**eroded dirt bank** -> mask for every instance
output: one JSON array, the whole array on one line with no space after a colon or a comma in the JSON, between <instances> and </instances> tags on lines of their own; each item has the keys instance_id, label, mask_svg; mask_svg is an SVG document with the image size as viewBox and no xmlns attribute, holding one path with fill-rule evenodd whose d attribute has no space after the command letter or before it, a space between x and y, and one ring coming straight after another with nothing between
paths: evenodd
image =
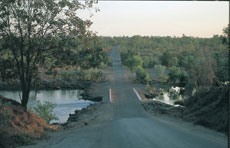
<instances>
[{"instance_id":1,"label":"eroded dirt bank","mask_svg":"<svg viewBox=\"0 0 230 148\"><path fill-rule=\"evenodd\" d=\"M173 117L179 118L192 123L213 129L226 134L228 133L228 116L229 86L224 86L220 87L214 87L209 90L210 91L199 93L185 101L183 107L177 107L170 105L165 104L157 101L151 100L142 103L143 106L146 111L154 115L158 114L162 114L167 115ZM144 95L141 96L144 97Z\"/></svg>"}]
</instances>

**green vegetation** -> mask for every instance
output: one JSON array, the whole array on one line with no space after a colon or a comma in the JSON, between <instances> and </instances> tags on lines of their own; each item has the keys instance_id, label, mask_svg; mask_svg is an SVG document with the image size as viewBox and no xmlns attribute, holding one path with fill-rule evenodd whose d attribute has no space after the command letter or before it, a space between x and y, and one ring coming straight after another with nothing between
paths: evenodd
<instances>
[{"instance_id":1,"label":"green vegetation","mask_svg":"<svg viewBox=\"0 0 230 148\"><path fill-rule=\"evenodd\" d=\"M158 80L158 81L162 82L166 82L168 79L168 77L166 71L166 67L161 65L155 65L153 69L156 73Z\"/></svg>"},{"instance_id":2,"label":"green vegetation","mask_svg":"<svg viewBox=\"0 0 230 148\"><path fill-rule=\"evenodd\" d=\"M8 120L11 118L13 118L9 115L8 110L4 109L9 105L10 105L10 103L6 103L0 102L0 126L6 124L7 124Z\"/></svg>"},{"instance_id":3,"label":"green vegetation","mask_svg":"<svg viewBox=\"0 0 230 148\"><path fill-rule=\"evenodd\" d=\"M80 68L76 68L76 69L65 71L67 70L63 71L59 71L59 76L62 80L71 81L92 81L99 82L105 79L104 78L104 77L101 70L92 68L87 70L83 70Z\"/></svg>"},{"instance_id":4,"label":"green vegetation","mask_svg":"<svg viewBox=\"0 0 230 148\"><path fill-rule=\"evenodd\" d=\"M137 66L136 73L136 80L141 83L146 84L149 82L149 74L146 72L145 72L143 68L139 66L138 68Z\"/></svg>"},{"instance_id":5,"label":"green vegetation","mask_svg":"<svg viewBox=\"0 0 230 148\"><path fill-rule=\"evenodd\" d=\"M146 64L146 60L145 63L143 63L142 59L139 53L134 51L135 50L122 50L121 52L121 56L122 64L126 66L130 69L131 72L136 72L136 80L141 83L146 84L149 82L149 76L147 72L141 67L144 65L142 64Z\"/></svg>"},{"instance_id":6,"label":"green vegetation","mask_svg":"<svg viewBox=\"0 0 230 148\"><path fill-rule=\"evenodd\" d=\"M0 2L0 64L1 67L0 72L1 80L10 83L21 83L22 98L21 103L24 108L27 108L27 105L32 84L36 84L40 78L39 74L42 73L50 74L56 76L60 69L65 69L66 73L70 74L73 67L80 67L83 73L88 75L81 80L94 79L99 79L100 73L90 73L92 68L99 68L99 67L111 64L107 57L104 48L109 48L108 43L96 36L93 32L89 30L92 22L88 20L83 20L77 16L77 10L84 9L91 9L96 1L92 0L81 1L63 0L58 1L48 0L32 0L28 1L20 0L4 0ZM63 72L62 75L66 75Z\"/></svg>"},{"instance_id":7,"label":"green vegetation","mask_svg":"<svg viewBox=\"0 0 230 148\"><path fill-rule=\"evenodd\" d=\"M56 104L53 104L49 102L48 101L43 104L42 105L40 101L37 101L36 106L37 107L32 108L33 111L41 117L48 123L50 123L51 120L58 120L58 118L53 112L53 110L56 106Z\"/></svg>"},{"instance_id":8,"label":"green vegetation","mask_svg":"<svg viewBox=\"0 0 230 148\"><path fill-rule=\"evenodd\" d=\"M155 81L167 83L170 83L171 85L185 87L185 91L187 94L191 94L193 89L200 90L207 89L214 85L219 85L229 81L228 76L229 63L228 60L228 50L227 46L229 42L228 34L229 30L229 26L223 29L223 35L219 36L215 35L211 38L201 38L189 37L184 35L181 37L151 37L145 36L143 37L139 36L125 37L103 38L106 43L113 45L120 44L120 49L122 64L126 66L133 72L138 68L136 67L142 67L148 70L150 77L150 84L155 82ZM139 68L138 71L144 71ZM154 82L151 82L152 79Z\"/></svg>"}]
</instances>

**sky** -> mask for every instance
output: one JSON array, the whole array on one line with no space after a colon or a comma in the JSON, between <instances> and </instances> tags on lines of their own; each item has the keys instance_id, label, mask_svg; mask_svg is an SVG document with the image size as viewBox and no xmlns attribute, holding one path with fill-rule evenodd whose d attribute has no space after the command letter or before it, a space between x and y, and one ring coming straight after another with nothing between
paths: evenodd
<instances>
[{"instance_id":1,"label":"sky","mask_svg":"<svg viewBox=\"0 0 230 148\"><path fill-rule=\"evenodd\" d=\"M186 36L203 37L211 37L214 35L221 35L224 27L226 27L229 22L229 2L212 1L214 2L182 1L184 2L176 1L166 1L162 2L158 1L100 1L94 6L99 8L101 10L99 12L95 12L93 9L89 11L82 11L78 14L81 18L86 19L90 19L93 23L91 30L95 32L100 36L131 36L135 35L148 36L174 36L179 37L185 34ZM90 18L90 11L94 15Z\"/></svg>"}]
</instances>

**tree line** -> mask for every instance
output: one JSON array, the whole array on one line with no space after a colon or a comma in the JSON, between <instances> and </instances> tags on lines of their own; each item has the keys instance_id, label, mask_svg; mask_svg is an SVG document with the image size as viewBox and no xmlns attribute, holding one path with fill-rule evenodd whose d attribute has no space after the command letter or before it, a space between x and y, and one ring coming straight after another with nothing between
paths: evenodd
<instances>
[{"instance_id":1,"label":"tree line","mask_svg":"<svg viewBox=\"0 0 230 148\"><path fill-rule=\"evenodd\" d=\"M105 44L116 45L120 45L120 51L121 55L122 63L128 67L132 72L136 72L137 79L143 83L147 83L152 82L153 79L149 78L149 74L143 70L146 69L152 69L158 76L157 81L160 81L187 88L191 92L192 88L196 88L196 90L201 90L209 87L215 85L217 86L222 84L229 80L228 74L229 70L228 50L229 38L229 25L223 29L223 35L215 35L210 38L205 38L191 37L183 35L182 37L162 37L134 36L130 37L122 36L124 37L103 38Z\"/></svg>"}]
</instances>

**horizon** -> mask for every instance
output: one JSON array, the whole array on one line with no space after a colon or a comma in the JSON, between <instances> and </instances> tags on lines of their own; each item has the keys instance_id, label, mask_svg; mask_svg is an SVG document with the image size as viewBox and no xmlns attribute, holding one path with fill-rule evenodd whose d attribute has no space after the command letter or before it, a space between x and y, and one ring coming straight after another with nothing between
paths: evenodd
<instances>
[{"instance_id":1,"label":"horizon","mask_svg":"<svg viewBox=\"0 0 230 148\"><path fill-rule=\"evenodd\" d=\"M144 36L155 36L164 37L168 36L173 37L182 37L184 33L184 35L190 37L207 38L211 38L215 35L223 35L223 28L227 27L229 23L229 3L227 2L214 1L210 2L200 2L194 1L182 2L178 1L174 2L168 1L169 2L151 1L98 1L98 3L93 6L101 10L98 12L94 12L91 18L92 12L90 11L79 12L79 16L83 19L90 19L93 23L89 30L96 32L97 36L118 37L127 36L129 37L137 35Z\"/></svg>"}]
</instances>

